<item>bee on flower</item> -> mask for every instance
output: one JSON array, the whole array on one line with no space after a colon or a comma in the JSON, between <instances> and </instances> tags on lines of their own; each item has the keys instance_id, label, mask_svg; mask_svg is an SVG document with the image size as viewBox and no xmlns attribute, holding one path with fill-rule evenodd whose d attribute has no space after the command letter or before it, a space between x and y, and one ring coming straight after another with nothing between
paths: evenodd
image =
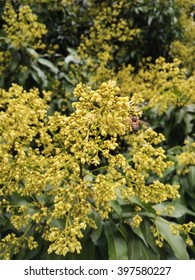
<instances>
[{"instance_id":1,"label":"bee on flower","mask_svg":"<svg viewBox=\"0 0 195 280\"><path fill-rule=\"evenodd\" d=\"M137 116L133 115L131 119L131 125L133 133L137 133L139 129L139 118L138 120Z\"/></svg>"}]
</instances>

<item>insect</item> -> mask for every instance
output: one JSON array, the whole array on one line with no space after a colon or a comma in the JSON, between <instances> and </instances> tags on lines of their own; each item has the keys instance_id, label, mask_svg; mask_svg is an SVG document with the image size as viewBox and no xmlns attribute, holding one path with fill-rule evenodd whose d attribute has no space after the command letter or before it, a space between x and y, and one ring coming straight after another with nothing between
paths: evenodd
<instances>
[{"instance_id":1,"label":"insect","mask_svg":"<svg viewBox=\"0 0 195 280\"><path fill-rule=\"evenodd\" d=\"M131 125L133 133L137 133L139 129L139 121L137 117L138 116L133 115L131 119Z\"/></svg>"}]
</instances>

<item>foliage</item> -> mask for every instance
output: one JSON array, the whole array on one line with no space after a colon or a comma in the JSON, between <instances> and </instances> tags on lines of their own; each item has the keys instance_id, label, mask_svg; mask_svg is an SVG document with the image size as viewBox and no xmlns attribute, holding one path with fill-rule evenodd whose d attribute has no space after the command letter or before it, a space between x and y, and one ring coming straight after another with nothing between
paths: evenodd
<instances>
[{"instance_id":1,"label":"foliage","mask_svg":"<svg viewBox=\"0 0 195 280\"><path fill-rule=\"evenodd\" d=\"M34 0L0 1L0 94L0 259L15 259L194 259L194 202L194 133L195 129L194 114L194 8L192 0L142 1L52 0ZM132 117L140 121L140 130L134 134Z\"/></svg>"}]
</instances>

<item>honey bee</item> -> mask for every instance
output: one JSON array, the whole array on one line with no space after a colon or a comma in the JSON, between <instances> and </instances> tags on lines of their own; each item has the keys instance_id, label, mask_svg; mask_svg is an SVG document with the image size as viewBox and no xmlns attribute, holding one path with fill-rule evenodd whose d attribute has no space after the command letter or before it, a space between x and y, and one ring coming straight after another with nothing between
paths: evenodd
<instances>
[{"instance_id":1,"label":"honey bee","mask_svg":"<svg viewBox=\"0 0 195 280\"><path fill-rule=\"evenodd\" d=\"M124 120L124 122L129 129L130 127L131 132L136 133L139 131L140 125L141 123L143 126L147 126L149 125L145 122L141 120L139 120L139 118L135 115L131 115L133 116L130 116Z\"/></svg>"},{"instance_id":2,"label":"honey bee","mask_svg":"<svg viewBox=\"0 0 195 280\"><path fill-rule=\"evenodd\" d=\"M137 117L138 116L133 115L131 119L131 125L133 133L137 133L139 129L139 121Z\"/></svg>"}]
</instances>

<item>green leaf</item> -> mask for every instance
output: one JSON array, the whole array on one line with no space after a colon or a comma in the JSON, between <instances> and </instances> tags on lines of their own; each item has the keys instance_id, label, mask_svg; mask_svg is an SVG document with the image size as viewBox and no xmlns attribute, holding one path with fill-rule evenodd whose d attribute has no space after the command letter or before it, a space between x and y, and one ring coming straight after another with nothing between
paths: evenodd
<instances>
[{"instance_id":1,"label":"green leaf","mask_svg":"<svg viewBox=\"0 0 195 280\"><path fill-rule=\"evenodd\" d=\"M180 180L182 187L184 187L185 190L188 190L189 189L189 185L187 176L185 177L180 178Z\"/></svg>"},{"instance_id":2,"label":"green leaf","mask_svg":"<svg viewBox=\"0 0 195 280\"><path fill-rule=\"evenodd\" d=\"M21 71L19 74L18 79L20 84L25 84L25 83L29 76L30 72L28 71Z\"/></svg>"},{"instance_id":3,"label":"green leaf","mask_svg":"<svg viewBox=\"0 0 195 280\"><path fill-rule=\"evenodd\" d=\"M36 248L28 252L23 259L24 260L30 260L34 259L39 258L39 256L42 252L41 253L42 245L41 247L39 243L39 246Z\"/></svg>"},{"instance_id":4,"label":"green leaf","mask_svg":"<svg viewBox=\"0 0 195 280\"><path fill-rule=\"evenodd\" d=\"M130 199L128 200L132 201L130 202L138 205L148 212L156 214L155 213L155 212L153 208L150 204L147 204L143 202L137 197L133 196L135 197L130 197Z\"/></svg>"},{"instance_id":5,"label":"green leaf","mask_svg":"<svg viewBox=\"0 0 195 280\"><path fill-rule=\"evenodd\" d=\"M92 231L91 236L91 237L93 241L95 245L97 241L98 240L102 232L103 225L101 220L98 214L94 211L92 214L92 217L96 224L97 228Z\"/></svg>"},{"instance_id":6,"label":"green leaf","mask_svg":"<svg viewBox=\"0 0 195 280\"><path fill-rule=\"evenodd\" d=\"M112 260L127 260L128 258L127 251L127 247L125 239L123 238L117 229L114 223L108 221L104 223L104 229L108 245L108 251L109 259Z\"/></svg>"},{"instance_id":7,"label":"green leaf","mask_svg":"<svg viewBox=\"0 0 195 280\"><path fill-rule=\"evenodd\" d=\"M51 224L50 222L51 227L57 227L61 229L62 231L64 229L65 221L64 219L54 218L56 219L52 219Z\"/></svg>"},{"instance_id":8,"label":"green leaf","mask_svg":"<svg viewBox=\"0 0 195 280\"><path fill-rule=\"evenodd\" d=\"M194 211L195 211L195 207L194 198L189 197L188 200L188 204L193 210Z\"/></svg>"},{"instance_id":9,"label":"green leaf","mask_svg":"<svg viewBox=\"0 0 195 280\"><path fill-rule=\"evenodd\" d=\"M128 237L129 227L126 227L127 225L126 226L122 223L120 223L117 227L117 228L126 241L128 241Z\"/></svg>"},{"instance_id":10,"label":"green leaf","mask_svg":"<svg viewBox=\"0 0 195 280\"><path fill-rule=\"evenodd\" d=\"M2 226L6 224L7 220L2 213L1 215L0 213L0 226Z\"/></svg>"},{"instance_id":11,"label":"green leaf","mask_svg":"<svg viewBox=\"0 0 195 280\"><path fill-rule=\"evenodd\" d=\"M183 205L181 204L177 201L171 203L169 202L167 202L155 205L154 208L159 211L160 211L161 216L165 216L177 218L181 217L186 214L191 214L189 215L195 216L195 213L192 211L188 209ZM170 206L173 206L174 208L172 213L167 213L166 209Z\"/></svg>"},{"instance_id":12,"label":"green leaf","mask_svg":"<svg viewBox=\"0 0 195 280\"><path fill-rule=\"evenodd\" d=\"M169 176L170 175L172 175L175 170L175 166L172 166L168 168L164 171L163 176L165 178Z\"/></svg>"},{"instance_id":13,"label":"green leaf","mask_svg":"<svg viewBox=\"0 0 195 280\"><path fill-rule=\"evenodd\" d=\"M128 259L133 260L150 260L159 259L158 255L152 250L152 248L146 246L141 239L137 236L133 234L130 234L130 236L129 241L127 246L128 250Z\"/></svg>"},{"instance_id":14,"label":"green leaf","mask_svg":"<svg viewBox=\"0 0 195 280\"><path fill-rule=\"evenodd\" d=\"M28 197L24 197L18 194L19 193L13 193L11 197L14 204L19 205L28 205L31 201L32 200Z\"/></svg>"},{"instance_id":15,"label":"green leaf","mask_svg":"<svg viewBox=\"0 0 195 280\"><path fill-rule=\"evenodd\" d=\"M195 190L195 166L190 166L189 169L188 178L189 186L190 188Z\"/></svg>"},{"instance_id":16,"label":"green leaf","mask_svg":"<svg viewBox=\"0 0 195 280\"><path fill-rule=\"evenodd\" d=\"M183 120L187 110L186 111L186 107L184 107L179 110L180 111L175 112L175 127L178 123L179 125Z\"/></svg>"},{"instance_id":17,"label":"green leaf","mask_svg":"<svg viewBox=\"0 0 195 280\"><path fill-rule=\"evenodd\" d=\"M40 63L40 64L45 66L49 68L51 72L54 72L52 73L57 74L59 71L57 67L50 61L44 58L40 58L38 59L38 63Z\"/></svg>"},{"instance_id":18,"label":"green leaf","mask_svg":"<svg viewBox=\"0 0 195 280\"><path fill-rule=\"evenodd\" d=\"M160 217L157 217L159 218L154 221L157 228L160 233L168 243L172 249L176 257L181 260L188 260L189 258L189 256L186 249L186 245L183 239L178 235L173 235L170 230L170 228L169 228L171 223L164 219Z\"/></svg>"},{"instance_id":19,"label":"green leaf","mask_svg":"<svg viewBox=\"0 0 195 280\"><path fill-rule=\"evenodd\" d=\"M186 114L184 118L185 126L185 134L187 135L192 131L193 125L194 116L190 114Z\"/></svg>"},{"instance_id":20,"label":"green leaf","mask_svg":"<svg viewBox=\"0 0 195 280\"><path fill-rule=\"evenodd\" d=\"M32 70L31 69L30 73L35 82L39 85L40 83L41 85L41 81L36 71Z\"/></svg>"},{"instance_id":21,"label":"green leaf","mask_svg":"<svg viewBox=\"0 0 195 280\"><path fill-rule=\"evenodd\" d=\"M10 222L10 220L7 220L6 224L5 222L4 224L0 231L2 233L3 232L10 231L14 231L14 227L13 226Z\"/></svg>"},{"instance_id":22,"label":"green leaf","mask_svg":"<svg viewBox=\"0 0 195 280\"><path fill-rule=\"evenodd\" d=\"M11 64L10 65L9 69L11 73L14 73L14 70L15 72L18 67L19 65L19 60L13 60Z\"/></svg>"},{"instance_id":23,"label":"green leaf","mask_svg":"<svg viewBox=\"0 0 195 280\"><path fill-rule=\"evenodd\" d=\"M145 237L141 229L141 227L137 227L139 228L132 228L132 231L138 236L139 236L142 241L143 241L147 248L148 246L148 245L146 241Z\"/></svg>"},{"instance_id":24,"label":"green leaf","mask_svg":"<svg viewBox=\"0 0 195 280\"><path fill-rule=\"evenodd\" d=\"M82 249L80 254L74 253L68 253L65 257L64 259L69 260L93 260L95 256L95 247L91 239L87 239L84 243L82 239L81 242Z\"/></svg>"},{"instance_id":25,"label":"green leaf","mask_svg":"<svg viewBox=\"0 0 195 280\"><path fill-rule=\"evenodd\" d=\"M14 256L13 255L13 259L20 260L24 260L25 259L26 251L24 248L20 248L19 252Z\"/></svg>"},{"instance_id":26,"label":"green leaf","mask_svg":"<svg viewBox=\"0 0 195 280\"><path fill-rule=\"evenodd\" d=\"M174 157L170 157L171 160L176 161L175 156L176 155L182 152L182 146L178 145L175 145L175 146L167 150L167 154L168 152L167 156L169 157L171 155Z\"/></svg>"},{"instance_id":27,"label":"green leaf","mask_svg":"<svg viewBox=\"0 0 195 280\"><path fill-rule=\"evenodd\" d=\"M34 58L38 58L39 56L39 55L35 50L31 48L28 48L26 49L29 54Z\"/></svg>"},{"instance_id":28,"label":"green leaf","mask_svg":"<svg viewBox=\"0 0 195 280\"><path fill-rule=\"evenodd\" d=\"M153 16L149 16L148 19L147 24L148 22L149 27L154 19L154 17Z\"/></svg>"},{"instance_id":29,"label":"green leaf","mask_svg":"<svg viewBox=\"0 0 195 280\"><path fill-rule=\"evenodd\" d=\"M68 57L67 55L66 58L64 60L67 65L69 65L70 62L73 62L74 64L78 64L80 61L76 50L72 48L67 48L67 49L69 53Z\"/></svg>"},{"instance_id":30,"label":"green leaf","mask_svg":"<svg viewBox=\"0 0 195 280\"><path fill-rule=\"evenodd\" d=\"M44 87L46 87L48 83L47 78L44 72L37 66L33 64L31 67L34 69L40 79L43 86Z\"/></svg>"},{"instance_id":31,"label":"green leaf","mask_svg":"<svg viewBox=\"0 0 195 280\"><path fill-rule=\"evenodd\" d=\"M118 216L120 219L122 216L122 209L118 202L119 201L111 201L110 204L112 208Z\"/></svg>"},{"instance_id":32,"label":"green leaf","mask_svg":"<svg viewBox=\"0 0 195 280\"><path fill-rule=\"evenodd\" d=\"M79 63L79 59L76 57L70 54L71 55L69 55L65 58L65 62L67 65L71 62L76 63L74 64L78 64Z\"/></svg>"},{"instance_id":33,"label":"green leaf","mask_svg":"<svg viewBox=\"0 0 195 280\"><path fill-rule=\"evenodd\" d=\"M183 189L183 191L184 189L186 193L187 192L189 196L191 196L194 200L195 198L195 193L194 188L191 188L191 184L190 184L191 182L193 187L193 180L195 179L191 178L193 179L190 178L191 181L192 179L192 181L189 182L189 178L186 176L181 178L180 179L180 184Z\"/></svg>"},{"instance_id":34,"label":"green leaf","mask_svg":"<svg viewBox=\"0 0 195 280\"><path fill-rule=\"evenodd\" d=\"M72 84L73 80L66 74L61 72L59 75L59 79L63 79L64 78L68 83Z\"/></svg>"}]
</instances>

